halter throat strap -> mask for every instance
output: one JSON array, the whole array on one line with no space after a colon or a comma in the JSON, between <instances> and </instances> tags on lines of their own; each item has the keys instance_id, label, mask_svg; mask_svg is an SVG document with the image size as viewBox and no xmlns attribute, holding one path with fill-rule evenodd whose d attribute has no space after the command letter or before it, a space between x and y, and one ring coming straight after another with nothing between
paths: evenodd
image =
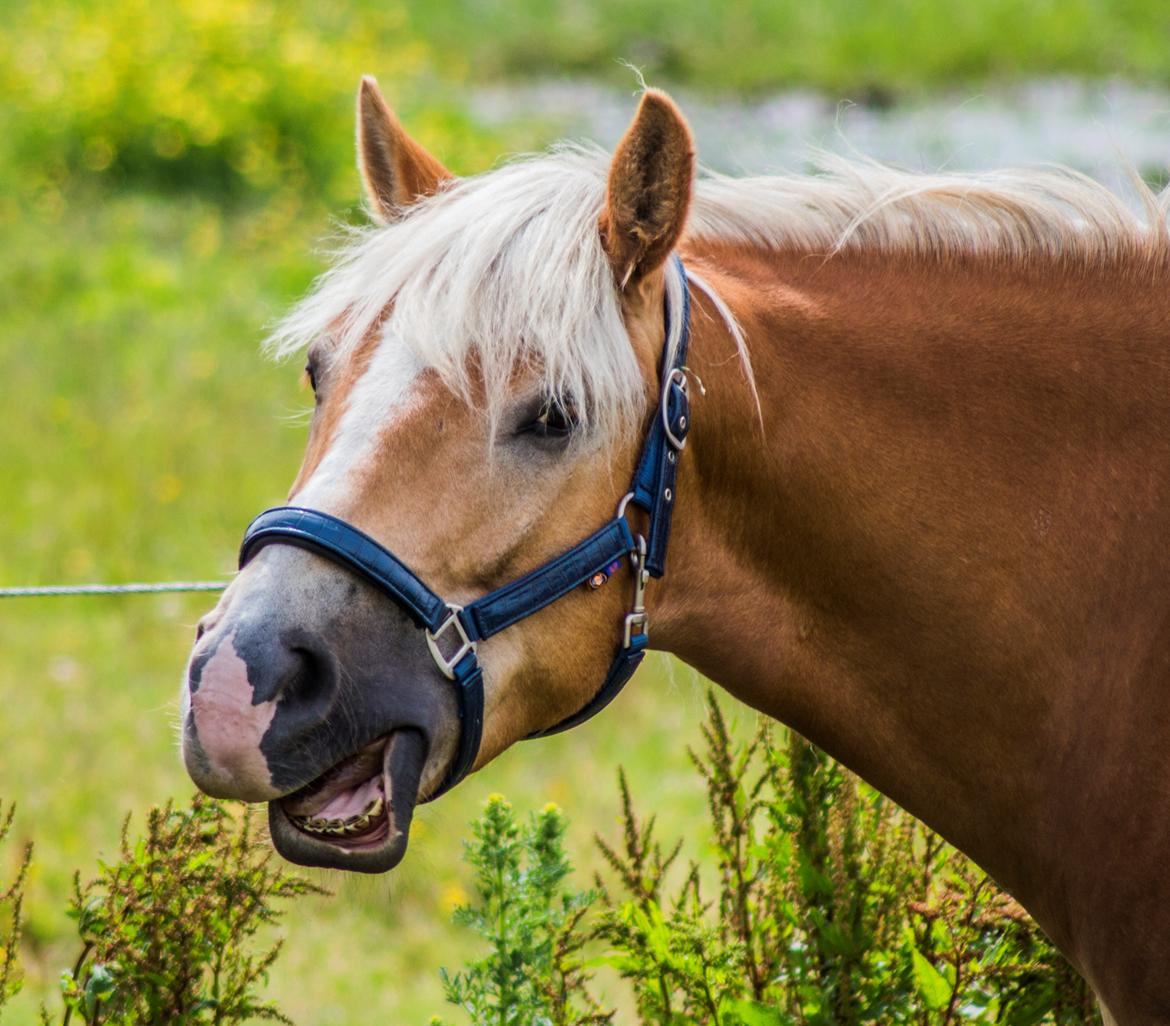
<instances>
[{"instance_id":1,"label":"halter throat strap","mask_svg":"<svg viewBox=\"0 0 1170 1026\"><path fill-rule=\"evenodd\" d=\"M458 783L473 767L482 739L484 700L482 673L476 651L478 643L526 618L628 558L634 572L635 592L615 657L599 690L579 712L531 737L555 734L590 719L613 700L642 660L648 641L648 622L643 600L646 581L663 575L674 507L678 462L690 428L687 358L690 329L690 300L684 265L675 253L666 271L677 279L666 288L664 352L660 363L660 402L647 433L630 491L622 500L613 519L563 553L521 577L461 607L445 601L389 550L348 522L314 509L290 506L272 508L255 517L245 533L238 558L241 569L267 544L289 544L309 550L350 570L396 602L424 634L435 664L454 685L460 728L456 754L440 787L427 800L432 800ZM630 504L644 510L648 521L647 536L635 535L625 516ZM671 352L671 339L676 324L678 340Z\"/></svg>"}]
</instances>

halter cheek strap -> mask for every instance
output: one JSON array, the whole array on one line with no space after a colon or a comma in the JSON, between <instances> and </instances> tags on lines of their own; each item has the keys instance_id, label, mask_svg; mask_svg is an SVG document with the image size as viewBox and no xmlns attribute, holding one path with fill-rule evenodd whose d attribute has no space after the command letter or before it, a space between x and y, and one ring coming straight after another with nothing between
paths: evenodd
<instances>
[{"instance_id":1,"label":"halter cheek strap","mask_svg":"<svg viewBox=\"0 0 1170 1026\"><path fill-rule=\"evenodd\" d=\"M690 326L690 304L683 261L674 254L669 272L677 275L681 286L681 310L672 310L667 289L666 326L659 407L647 433L630 492L623 498L613 519L568 550L525 575L461 607L444 601L399 559L373 539L345 521L314 509L279 506L259 514L245 532L238 561L241 568L262 548L272 543L302 547L345 567L393 599L422 631L438 669L454 683L460 726L458 749L444 780L431 799L450 789L470 771L480 748L484 706L483 681L476 650L478 643L531 615L580 586L610 572L625 556L630 559L635 578L634 600L624 621L622 639L602 686L579 712L531 737L555 734L589 719L610 703L640 664L648 643L644 593L648 579L663 575L674 504L678 459L685 445L690 422L686 361ZM649 523L646 538L633 534L624 514L631 503L646 512ZM679 341L672 356L667 352L674 316L682 321Z\"/></svg>"}]
</instances>

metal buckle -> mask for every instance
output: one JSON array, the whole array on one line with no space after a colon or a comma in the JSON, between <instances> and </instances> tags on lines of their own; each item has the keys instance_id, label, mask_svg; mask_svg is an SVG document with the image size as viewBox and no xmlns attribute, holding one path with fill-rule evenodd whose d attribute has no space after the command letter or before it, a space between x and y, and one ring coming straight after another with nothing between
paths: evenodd
<instances>
[{"instance_id":1,"label":"metal buckle","mask_svg":"<svg viewBox=\"0 0 1170 1026\"><path fill-rule=\"evenodd\" d=\"M476 653L476 643L469 638L458 614L462 611L462 606L447 602L447 607L451 614L433 634L428 627L425 631L426 641L431 654L440 671L449 679L455 679L455 667L469 652ZM438 641L453 624L461 644L451 657L444 656L438 645Z\"/></svg>"},{"instance_id":2,"label":"metal buckle","mask_svg":"<svg viewBox=\"0 0 1170 1026\"><path fill-rule=\"evenodd\" d=\"M636 628L642 633L648 635L648 618L644 605L644 598L646 586L649 579L649 572L646 568L647 544L645 538L640 534L636 536L637 550L629 555L635 572L635 593L631 611L624 619L624 648L629 649L632 643L632 637Z\"/></svg>"}]
</instances>

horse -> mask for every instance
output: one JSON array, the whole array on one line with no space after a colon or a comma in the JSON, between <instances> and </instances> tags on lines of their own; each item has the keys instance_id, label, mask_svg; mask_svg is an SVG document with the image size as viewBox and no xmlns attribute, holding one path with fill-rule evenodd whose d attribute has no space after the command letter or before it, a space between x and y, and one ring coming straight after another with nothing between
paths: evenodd
<instances>
[{"instance_id":1,"label":"horse","mask_svg":"<svg viewBox=\"0 0 1170 1026\"><path fill-rule=\"evenodd\" d=\"M291 862L384 872L404 855L412 809L515 743L587 712L648 637L749 705L802 733L958 846L1022 903L1093 987L1111 1024L1170 1023L1170 545L1170 247L1165 200L1139 185L1143 212L1089 179L1058 170L931 176L827 157L815 174L735 179L697 171L693 135L669 96L647 89L615 151L567 145L460 179L410 137L368 77L358 97L357 160L372 218L269 340L276 354L303 353L316 401L303 462L288 499L310 526L302 532L279 510L271 545L252 531L243 568L199 626L183 687L183 756L192 779L210 795L267 803L275 846ZM494 634L459 612L513 585L545 587L572 555L563 582ZM628 503L627 483L644 462L644 439L670 484L648 502ZM601 524L617 552L578 558L582 534ZM645 539L667 515L670 547L654 574Z\"/></svg>"}]
</instances>

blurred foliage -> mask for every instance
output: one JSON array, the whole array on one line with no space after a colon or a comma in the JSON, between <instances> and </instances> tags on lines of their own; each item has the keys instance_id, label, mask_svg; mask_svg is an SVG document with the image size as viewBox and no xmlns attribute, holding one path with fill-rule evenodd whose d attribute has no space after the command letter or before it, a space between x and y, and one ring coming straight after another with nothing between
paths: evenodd
<instances>
[{"instance_id":1,"label":"blurred foliage","mask_svg":"<svg viewBox=\"0 0 1170 1026\"><path fill-rule=\"evenodd\" d=\"M853 1026L906 1023L934 1026L977 1023L1011 1026L1082 1026L1101 1022L1090 990L1020 907L956 850L796 734L774 747L772 726L765 723L750 741L736 742L718 703L709 695L704 750L690 755L706 789L713 857L680 865L684 840L664 847L658 839L655 817L639 818L626 776L620 773L622 837L617 844L597 838L613 879L597 878L597 892L572 892L559 814L542 813L522 832L509 806L500 799L490 802L475 825L467 856L477 872L476 902L457 914L490 943L490 956L470 965L471 979L509 962L517 935L576 953L591 940L604 941L607 952L583 964L613 967L634 986L638 1021L645 1026ZM517 985L494 990L492 1004L461 1002L465 992L448 987L448 998L472 1012L472 1022L578 1023L541 995L558 993L558 965L546 955L530 958ZM532 887L519 872L518 838L543 845L530 871L541 889L538 904L514 896ZM604 1022L580 968L575 1002ZM540 935L541 912L565 909ZM597 917L585 919L601 894Z\"/></svg>"},{"instance_id":2,"label":"blurred foliage","mask_svg":"<svg viewBox=\"0 0 1170 1026\"><path fill-rule=\"evenodd\" d=\"M756 91L794 86L818 88L859 101L883 102L900 91L990 79L1020 79L1051 75L1127 76L1170 82L1170 5L1158 0L976 0L958 4L929 0L750 0L726 3L715 0L591 0L431 0L411 6L411 21L428 42L469 59L478 76L577 73L629 84L631 75L618 62L633 62L654 84L683 83L724 92Z\"/></svg>"},{"instance_id":3,"label":"blurred foliage","mask_svg":"<svg viewBox=\"0 0 1170 1026\"><path fill-rule=\"evenodd\" d=\"M457 167L480 166L498 153L496 141L475 130L460 108L434 82L429 48L408 30L404 0L360 3L259 0L178 0L164 5L141 0L51 2L7 0L0 15L0 87L7 99L0 115L0 144L25 189L62 189L79 178L126 185L187 189L218 197L279 192L339 204L354 198L350 117L359 78L364 73L379 73L391 101L406 109L413 132Z\"/></svg>"},{"instance_id":4,"label":"blurred foliage","mask_svg":"<svg viewBox=\"0 0 1170 1026\"><path fill-rule=\"evenodd\" d=\"M500 141L475 124L458 98L472 81L514 75L578 73L633 85L629 60L653 82L688 84L728 92L808 85L864 102L886 102L900 91L957 82L1061 74L1124 75L1170 82L1170 7L1157 0L977 0L957 6L930 0L831 0L816 5L789 0L748 0L738 3L601 0L586 4L570 0L322 0L177 0L166 5L137 0L8 0L0 9L0 167L22 191L60 191L78 180L193 191L216 197L285 195L339 206L353 198L349 113L360 74L377 73L414 133L458 171L480 169L496 158ZM511 127L507 135L527 148L539 135Z\"/></svg>"}]
</instances>

